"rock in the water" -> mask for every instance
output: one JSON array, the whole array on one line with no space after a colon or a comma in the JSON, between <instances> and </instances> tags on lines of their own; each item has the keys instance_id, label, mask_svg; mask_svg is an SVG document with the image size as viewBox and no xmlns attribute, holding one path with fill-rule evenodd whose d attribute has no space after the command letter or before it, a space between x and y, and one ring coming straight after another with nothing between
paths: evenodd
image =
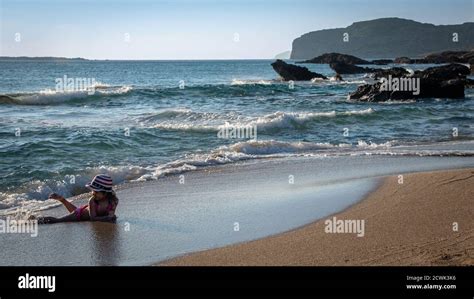
<instances>
[{"instance_id":1,"label":"rock in the water","mask_svg":"<svg viewBox=\"0 0 474 299\"><path fill-rule=\"evenodd\" d=\"M469 57L474 57L474 51L445 51L440 53L435 53L425 56L423 60L425 64L426 63L440 64L445 63L467 63L469 59Z\"/></svg>"},{"instance_id":2,"label":"rock in the water","mask_svg":"<svg viewBox=\"0 0 474 299\"><path fill-rule=\"evenodd\" d=\"M444 81L435 79L420 78L421 85L420 90L421 90L420 94L417 98L445 98L460 99L464 98L465 79L452 79Z\"/></svg>"},{"instance_id":3,"label":"rock in the water","mask_svg":"<svg viewBox=\"0 0 474 299\"><path fill-rule=\"evenodd\" d=\"M465 82L461 79L453 79L445 81L432 79L420 79L420 93L415 95L413 91L397 90L393 91L385 90L381 90L382 83L379 82L371 85L367 84L359 86L357 90L349 95L349 99L365 102L377 102L393 100L408 100L424 98L443 98L460 99L464 98L464 90Z\"/></svg>"},{"instance_id":4,"label":"rock in the water","mask_svg":"<svg viewBox=\"0 0 474 299\"><path fill-rule=\"evenodd\" d=\"M384 77L392 76L393 77L399 77L406 76L410 73L404 68L398 67L392 67L394 68L386 69L382 69L378 70L373 73L373 77L376 79Z\"/></svg>"},{"instance_id":5,"label":"rock in the water","mask_svg":"<svg viewBox=\"0 0 474 299\"><path fill-rule=\"evenodd\" d=\"M306 67L302 67L286 63L279 59L271 64L274 70L286 81L294 80L295 81L301 81L310 80L315 78L328 79L324 75L317 73L309 71Z\"/></svg>"},{"instance_id":6,"label":"rock in the water","mask_svg":"<svg viewBox=\"0 0 474 299\"><path fill-rule=\"evenodd\" d=\"M445 51L443 52L430 54L420 59L411 59L407 57L400 57L395 59L393 63L410 64L433 64L456 63L469 63L470 59L474 58L474 51Z\"/></svg>"},{"instance_id":7,"label":"rock in the water","mask_svg":"<svg viewBox=\"0 0 474 299\"><path fill-rule=\"evenodd\" d=\"M352 74L367 73L371 73L376 71L380 69L376 69L361 67L354 65L341 62L332 62L334 63L330 63L330 66L336 73L341 74Z\"/></svg>"},{"instance_id":8,"label":"rock in the water","mask_svg":"<svg viewBox=\"0 0 474 299\"><path fill-rule=\"evenodd\" d=\"M474 50L472 50L460 56L460 58L463 63L467 62L468 63L473 60L474 60Z\"/></svg>"},{"instance_id":9,"label":"rock in the water","mask_svg":"<svg viewBox=\"0 0 474 299\"><path fill-rule=\"evenodd\" d=\"M381 81L371 85L368 84L359 86L357 90L349 95L349 99L360 101L375 102L393 100L407 100L423 98L450 98L455 99L464 98L464 89L469 80L466 79L466 75L469 74L469 68L463 65L456 64L442 66L429 68L422 71L418 71L412 76L406 76L395 78L400 85L396 88L387 88L392 82L384 85ZM410 90L401 87L401 82L404 82L405 87L411 85L413 88L416 84L412 80L419 80L419 88Z\"/></svg>"},{"instance_id":10,"label":"rock in the water","mask_svg":"<svg viewBox=\"0 0 474 299\"><path fill-rule=\"evenodd\" d=\"M408 57L399 57L395 59L394 58L394 63L401 64L410 64L412 60Z\"/></svg>"},{"instance_id":11,"label":"rock in the water","mask_svg":"<svg viewBox=\"0 0 474 299\"><path fill-rule=\"evenodd\" d=\"M336 73L341 74L350 74L369 73L373 73L372 77L376 78L387 77L390 75L394 77L399 77L404 76L410 73L405 69L400 67L396 67L387 69L373 68L361 67L353 65L342 63L331 63L330 66Z\"/></svg>"},{"instance_id":12,"label":"rock in the water","mask_svg":"<svg viewBox=\"0 0 474 299\"><path fill-rule=\"evenodd\" d=\"M368 61L351 55L336 53L326 53L317 57L301 62L304 63L327 64L336 63L341 62L339 63L354 64L370 64L372 63Z\"/></svg>"},{"instance_id":13,"label":"rock in the water","mask_svg":"<svg viewBox=\"0 0 474 299\"><path fill-rule=\"evenodd\" d=\"M388 65L386 64L394 63L394 61L390 59L379 59L377 60L372 60L371 63L375 65Z\"/></svg>"},{"instance_id":14,"label":"rock in the water","mask_svg":"<svg viewBox=\"0 0 474 299\"><path fill-rule=\"evenodd\" d=\"M458 64L450 64L446 65L428 68L422 71L416 71L413 77L428 78L433 79L446 80L460 78L464 78L470 74L470 69L464 65Z\"/></svg>"}]
</instances>

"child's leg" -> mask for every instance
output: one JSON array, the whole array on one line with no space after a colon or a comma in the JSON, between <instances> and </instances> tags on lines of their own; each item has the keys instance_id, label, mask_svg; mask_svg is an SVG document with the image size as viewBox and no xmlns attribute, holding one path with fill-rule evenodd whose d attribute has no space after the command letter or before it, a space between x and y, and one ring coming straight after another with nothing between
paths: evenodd
<instances>
[{"instance_id":1,"label":"child's leg","mask_svg":"<svg viewBox=\"0 0 474 299\"><path fill-rule=\"evenodd\" d=\"M38 222L41 224L50 224L64 222L73 222L78 221L76 213L73 212L65 216L59 218L51 217L40 217L38 218Z\"/></svg>"},{"instance_id":2,"label":"child's leg","mask_svg":"<svg viewBox=\"0 0 474 299\"><path fill-rule=\"evenodd\" d=\"M76 213L73 212L68 215L58 218L57 217L54 221L54 223L65 222L74 222L79 221L77 217Z\"/></svg>"},{"instance_id":3,"label":"child's leg","mask_svg":"<svg viewBox=\"0 0 474 299\"><path fill-rule=\"evenodd\" d=\"M58 219L54 217L45 216L47 217L39 217L35 219L38 221L38 224L49 224L56 223L54 222Z\"/></svg>"},{"instance_id":4,"label":"child's leg","mask_svg":"<svg viewBox=\"0 0 474 299\"><path fill-rule=\"evenodd\" d=\"M66 199L63 199L59 201L66 207L66 209L71 213L75 211L78 208Z\"/></svg>"}]
</instances>

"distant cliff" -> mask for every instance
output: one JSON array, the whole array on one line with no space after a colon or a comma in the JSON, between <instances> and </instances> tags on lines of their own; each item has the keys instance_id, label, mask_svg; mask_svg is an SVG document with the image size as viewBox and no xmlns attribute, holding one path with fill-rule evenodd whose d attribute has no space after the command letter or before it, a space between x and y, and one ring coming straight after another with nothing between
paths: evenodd
<instances>
[{"instance_id":1,"label":"distant cliff","mask_svg":"<svg viewBox=\"0 0 474 299\"><path fill-rule=\"evenodd\" d=\"M334 52L353 55L364 58L391 58L403 56L414 57L420 57L429 53L450 50L469 50L474 49L474 23L470 22L457 25L435 25L397 18L383 18L369 21L356 22L345 28L329 29L310 32L301 36L293 41L291 55L291 59L309 59L325 53ZM457 33L458 42L453 41L453 33Z\"/></svg>"},{"instance_id":2,"label":"distant cliff","mask_svg":"<svg viewBox=\"0 0 474 299\"><path fill-rule=\"evenodd\" d=\"M286 51L281 53L280 53L274 56L276 57L273 58L278 59L289 59L291 55L291 51Z\"/></svg>"}]
</instances>

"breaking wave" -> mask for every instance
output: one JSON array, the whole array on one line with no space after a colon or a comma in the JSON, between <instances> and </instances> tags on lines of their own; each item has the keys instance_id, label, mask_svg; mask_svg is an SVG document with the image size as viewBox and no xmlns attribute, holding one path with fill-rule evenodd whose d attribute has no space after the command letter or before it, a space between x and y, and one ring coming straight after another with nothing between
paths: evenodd
<instances>
[{"instance_id":1,"label":"breaking wave","mask_svg":"<svg viewBox=\"0 0 474 299\"><path fill-rule=\"evenodd\" d=\"M133 89L131 86L109 86L101 83L94 86L94 90L62 91L58 91L49 89L36 92L0 95L0 104L32 105L46 105L63 104L74 100L89 99L87 98L96 99L105 96L113 96L127 94Z\"/></svg>"}]
</instances>

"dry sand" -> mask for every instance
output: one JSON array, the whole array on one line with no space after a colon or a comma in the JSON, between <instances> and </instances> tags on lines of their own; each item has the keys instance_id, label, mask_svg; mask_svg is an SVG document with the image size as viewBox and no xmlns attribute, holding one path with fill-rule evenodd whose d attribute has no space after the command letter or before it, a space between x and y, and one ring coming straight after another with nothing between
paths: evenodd
<instances>
[{"instance_id":1,"label":"dry sand","mask_svg":"<svg viewBox=\"0 0 474 299\"><path fill-rule=\"evenodd\" d=\"M474 169L407 174L403 176L403 184L399 184L397 175L388 177L380 187L361 202L336 215L337 219L346 219L365 220L365 237L358 237L354 234L335 234L325 233L325 220L333 218L331 216L295 230L258 240L200 252L166 261L158 265L214 265L219 266L238 265L301 265L305 266L334 265L474 265Z\"/></svg>"}]
</instances>

